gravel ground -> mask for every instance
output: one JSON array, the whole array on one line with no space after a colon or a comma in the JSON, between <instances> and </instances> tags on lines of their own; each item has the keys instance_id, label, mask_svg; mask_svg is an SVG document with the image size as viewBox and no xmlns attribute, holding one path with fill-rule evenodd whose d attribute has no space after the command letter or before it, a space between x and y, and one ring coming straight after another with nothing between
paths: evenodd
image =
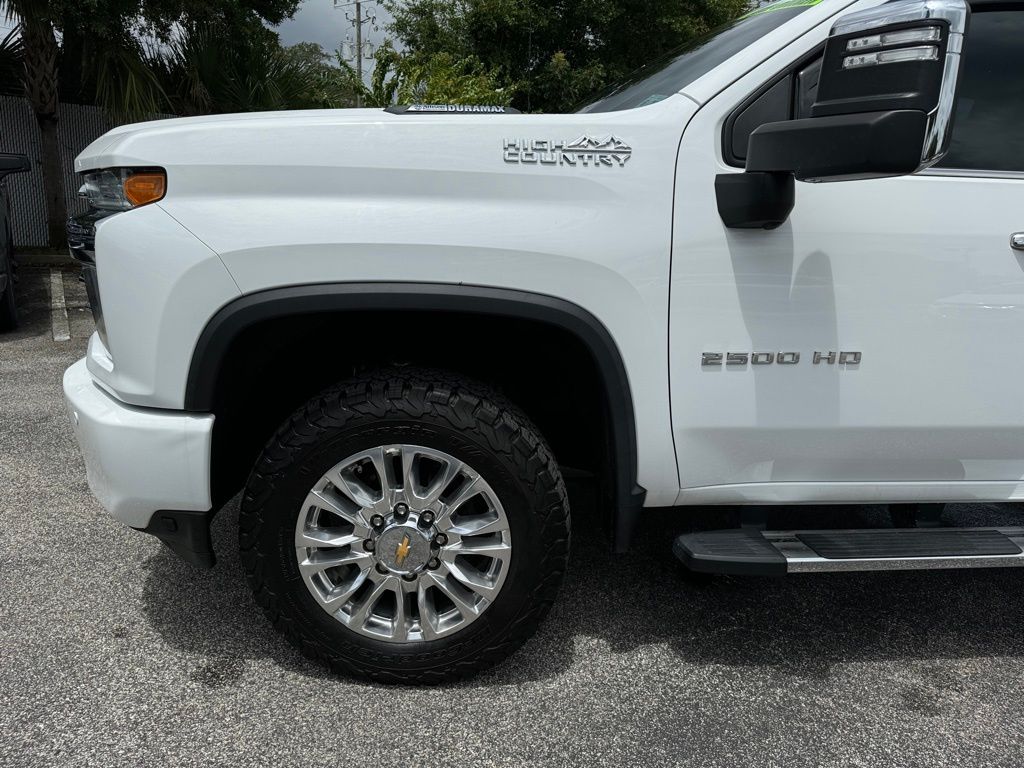
<instances>
[{"instance_id":1,"label":"gravel ground","mask_svg":"<svg viewBox=\"0 0 1024 768\"><path fill-rule=\"evenodd\" d=\"M82 287L72 272L64 274L71 341L52 340L48 270L24 271L20 288L25 328L0 340L0 764L12 766L274 765L659 766L1019 766L1024 763L1022 573L1001 571L794 576L781 580L718 578L704 583L685 579L668 554L670 539L687 525L720 526L733 510L649 514L632 555L609 556L599 536L578 521L570 577L541 633L505 664L464 684L431 689L372 686L332 676L299 656L274 633L251 601L234 550L237 501L228 505L214 522L219 567L206 573L191 569L150 537L128 530L108 517L91 496L59 391L62 370L83 353L90 325ZM777 513L789 525L885 523L882 509L805 509ZM952 506L947 515L974 524L1016 522L1015 509L1005 505ZM588 509L586 487L572 489L576 511Z\"/></svg>"}]
</instances>

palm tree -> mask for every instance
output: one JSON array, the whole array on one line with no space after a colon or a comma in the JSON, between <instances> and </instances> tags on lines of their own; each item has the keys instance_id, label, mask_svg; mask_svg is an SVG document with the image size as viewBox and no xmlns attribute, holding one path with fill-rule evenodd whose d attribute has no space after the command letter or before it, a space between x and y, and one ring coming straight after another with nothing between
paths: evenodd
<instances>
[{"instance_id":1,"label":"palm tree","mask_svg":"<svg viewBox=\"0 0 1024 768\"><path fill-rule=\"evenodd\" d=\"M6 17L17 22L22 86L40 129L42 179L47 208L48 240L51 247L62 247L65 241L66 202L57 132L61 55L56 32L63 29L68 47L63 53L65 73L74 73L75 95L103 107L116 122L143 119L187 104L188 113L294 108L297 102L308 106L308 85L320 76L281 58L277 38L263 28L262 20L277 22L293 13L298 0L237 0L232 5L180 0L150 5L133 0L84 4L63 4L46 0L6 0ZM227 25L235 37L246 25L270 37L248 36L240 48L249 59L232 54L230 72L200 71L199 86L220 82L221 102L204 104L202 98L179 100L179 82L165 83L175 45L174 27L195 6L197 17L206 19L203 46L207 52L216 46L224 46L225 35L217 37L210 30L217 25ZM167 47L148 52L135 33L147 24L161 31ZM11 52L0 48L0 66L11 59ZM180 73L191 77L194 85L196 72L191 70ZM210 15L211 9L226 16Z\"/></svg>"},{"instance_id":2,"label":"palm tree","mask_svg":"<svg viewBox=\"0 0 1024 768\"><path fill-rule=\"evenodd\" d=\"M350 106L355 95L340 71L330 66L322 50L319 56L306 45L291 49L281 47L275 37L262 30L239 35L227 46L215 29L193 27L185 30L168 44L147 54L148 71L155 73L172 112L181 115Z\"/></svg>"},{"instance_id":3,"label":"palm tree","mask_svg":"<svg viewBox=\"0 0 1024 768\"><path fill-rule=\"evenodd\" d=\"M399 54L389 46L382 47L370 89L365 86L341 57L336 68L307 46L282 49L275 35L266 29L259 19L279 19L294 12L295 0L240 0L239 6L259 5L261 9L232 22L188 21L172 13L174 1L159 9L128 1L64 6L51 0L6 0L7 18L18 22L18 33L0 42L0 68L20 60L23 90L33 110L41 134L41 170L47 210L48 240L51 247L62 247L65 241L66 203L57 131L60 64L73 83L72 94L103 107L118 122L144 119L162 111L182 115L288 109L351 106L358 92L367 104L386 106L394 101L441 100L456 103L508 103L513 89L497 90L495 77L476 62L458 62L443 54L425 63ZM162 44L147 49L134 34L148 9L172 26L162 25ZM64 31L63 64L56 30ZM58 16L57 7L77 16Z\"/></svg>"},{"instance_id":4,"label":"palm tree","mask_svg":"<svg viewBox=\"0 0 1024 768\"><path fill-rule=\"evenodd\" d=\"M32 108L40 131L41 143L41 167L44 193L47 209L48 242L51 247L61 247L65 241L65 222L67 214L57 131L58 109L58 93L57 72L59 50L47 0L8 0L7 9L8 19L17 19L20 38L24 93Z\"/></svg>"}]
</instances>

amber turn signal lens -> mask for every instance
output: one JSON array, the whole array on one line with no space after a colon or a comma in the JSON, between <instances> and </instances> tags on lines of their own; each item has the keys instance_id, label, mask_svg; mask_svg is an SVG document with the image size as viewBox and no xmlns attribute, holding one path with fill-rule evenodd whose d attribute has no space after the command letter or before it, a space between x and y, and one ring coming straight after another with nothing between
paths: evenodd
<instances>
[{"instance_id":1,"label":"amber turn signal lens","mask_svg":"<svg viewBox=\"0 0 1024 768\"><path fill-rule=\"evenodd\" d=\"M124 193L127 200L134 206L139 206L158 201L164 196L166 189L166 178L164 173L146 172L129 176L124 182Z\"/></svg>"}]
</instances>

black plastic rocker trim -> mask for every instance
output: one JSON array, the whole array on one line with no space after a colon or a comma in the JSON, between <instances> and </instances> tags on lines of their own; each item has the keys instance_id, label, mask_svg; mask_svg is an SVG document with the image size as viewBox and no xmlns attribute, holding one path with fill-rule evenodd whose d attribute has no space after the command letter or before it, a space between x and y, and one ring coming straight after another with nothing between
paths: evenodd
<instances>
[{"instance_id":1,"label":"black plastic rocker trim","mask_svg":"<svg viewBox=\"0 0 1024 768\"><path fill-rule=\"evenodd\" d=\"M647 491L637 483L638 452L634 409L628 377L619 349L609 331L594 315L576 304L551 296L517 290L457 284L379 282L375 283L333 283L290 286L247 294L226 305L209 320L195 346L186 385L185 409L209 414L214 407L218 370L234 339L253 324L289 316L378 310L454 312L531 320L558 327L577 337L591 353L601 375L606 398L616 467L615 515L613 527L614 550L621 553L628 549Z\"/></svg>"},{"instance_id":2,"label":"black plastic rocker trim","mask_svg":"<svg viewBox=\"0 0 1024 768\"><path fill-rule=\"evenodd\" d=\"M156 511L145 529L138 529L157 537L177 555L187 562L199 568L206 569L212 568L216 561L210 531L210 523L213 517L212 511Z\"/></svg>"}]
</instances>

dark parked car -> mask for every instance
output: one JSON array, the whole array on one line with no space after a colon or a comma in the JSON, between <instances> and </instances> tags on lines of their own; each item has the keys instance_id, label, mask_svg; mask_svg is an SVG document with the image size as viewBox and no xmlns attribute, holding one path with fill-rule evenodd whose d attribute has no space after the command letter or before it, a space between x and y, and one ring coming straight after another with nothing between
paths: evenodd
<instances>
[{"instance_id":1,"label":"dark parked car","mask_svg":"<svg viewBox=\"0 0 1024 768\"><path fill-rule=\"evenodd\" d=\"M13 330L17 325L17 315L14 291L14 254L10 207L7 196L5 180L8 175L29 171L30 167L28 158L23 155L0 153L0 331Z\"/></svg>"}]
</instances>

